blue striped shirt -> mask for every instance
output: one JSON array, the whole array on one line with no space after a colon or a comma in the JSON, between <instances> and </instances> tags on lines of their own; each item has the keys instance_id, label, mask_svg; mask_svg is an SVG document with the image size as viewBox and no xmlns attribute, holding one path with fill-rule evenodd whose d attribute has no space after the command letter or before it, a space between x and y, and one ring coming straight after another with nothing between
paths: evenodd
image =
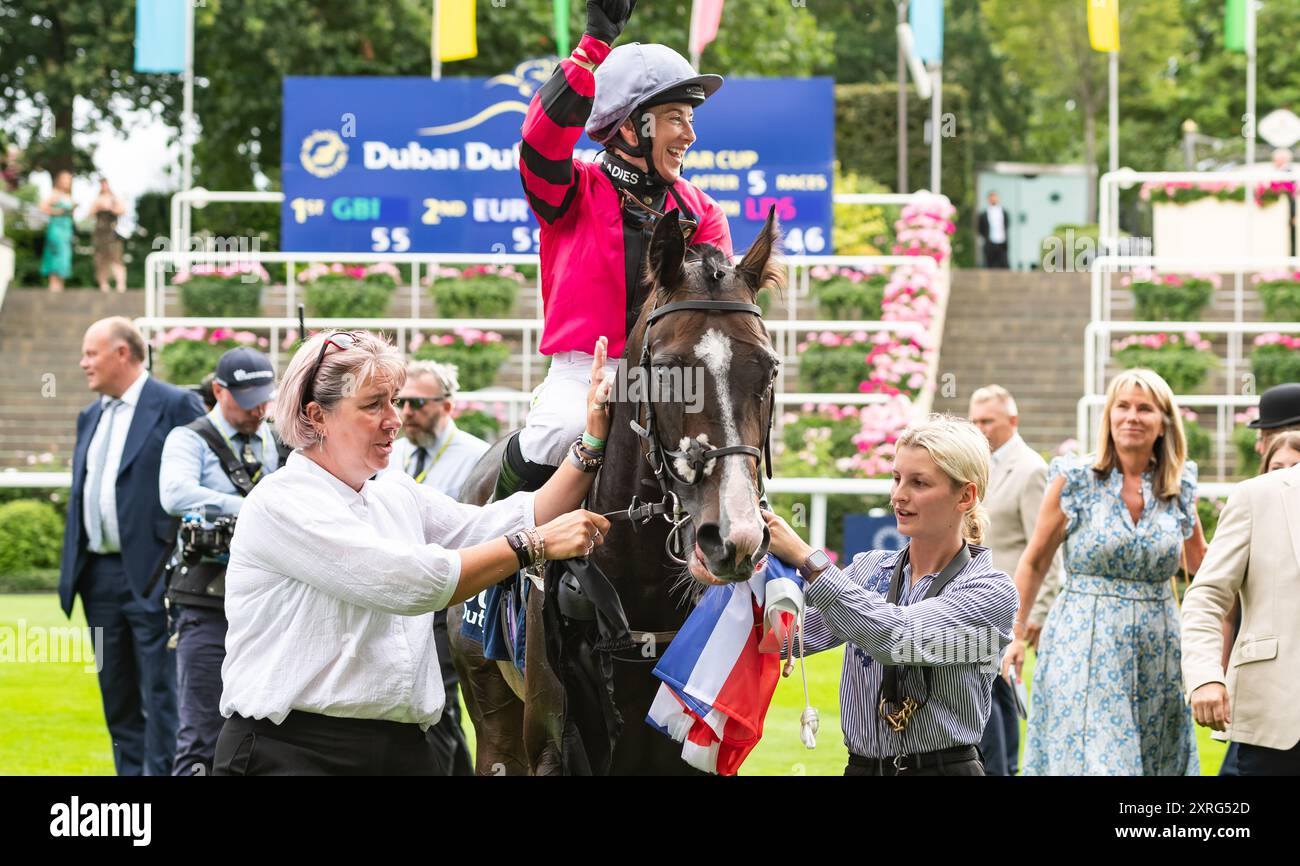
<instances>
[{"instance_id":1,"label":"blue striped shirt","mask_svg":"<svg viewBox=\"0 0 1300 866\"><path fill-rule=\"evenodd\" d=\"M936 574L911 582L910 565L903 570L904 583L898 606L886 602L891 576L900 552L875 550L857 555L845 570L832 566L821 573L808 589L804 649L809 654L847 643L840 690L841 722L848 751L872 759L978 744L990 713L991 688L1003 652L1012 638L1012 626L1019 602L1012 578L993 567L989 549L970 544L971 559L936 597L921 601ZM903 733L895 733L877 712L885 664L907 664L904 693L923 705L915 712ZM929 667L930 693L927 701L923 667Z\"/></svg>"}]
</instances>

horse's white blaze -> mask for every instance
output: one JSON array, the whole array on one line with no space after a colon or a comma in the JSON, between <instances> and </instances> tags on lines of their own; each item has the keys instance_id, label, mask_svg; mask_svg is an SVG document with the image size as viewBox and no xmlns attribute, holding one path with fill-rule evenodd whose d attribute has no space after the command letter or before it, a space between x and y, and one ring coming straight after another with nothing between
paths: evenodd
<instances>
[{"instance_id":1,"label":"horse's white blaze","mask_svg":"<svg viewBox=\"0 0 1300 866\"><path fill-rule=\"evenodd\" d=\"M756 505L756 492L746 471L751 458L741 453L724 457L721 491L721 505L722 527L728 540L741 552L747 554L757 550L762 541L764 523ZM725 437L724 446L742 445L734 415L728 377L732 356L731 340L717 329L710 329L700 339L694 348L695 354L715 378L718 404Z\"/></svg>"}]
</instances>

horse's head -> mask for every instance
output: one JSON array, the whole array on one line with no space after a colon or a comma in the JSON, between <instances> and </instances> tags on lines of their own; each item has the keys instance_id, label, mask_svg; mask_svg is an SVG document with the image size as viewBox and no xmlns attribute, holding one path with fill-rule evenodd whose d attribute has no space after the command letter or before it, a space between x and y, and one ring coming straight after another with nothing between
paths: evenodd
<instances>
[{"instance_id":1,"label":"horse's head","mask_svg":"<svg viewBox=\"0 0 1300 866\"><path fill-rule=\"evenodd\" d=\"M734 306L755 304L758 290L766 285L780 287L785 273L772 255L780 240L773 212L747 254L735 266L719 249L703 243L687 248L675 209L659 220L650 244L648 264L652 290L629 343L627 358L645 373L645 399L636 414L647 429L649 446L662 460L663 481L690 517L681 540L689 570L696 579L741 580L751 578L755 564L766 554L769 534L759 508L760 475L772 418L775 381L780 363L756 307Z\"/></svg>"}]
</instances>

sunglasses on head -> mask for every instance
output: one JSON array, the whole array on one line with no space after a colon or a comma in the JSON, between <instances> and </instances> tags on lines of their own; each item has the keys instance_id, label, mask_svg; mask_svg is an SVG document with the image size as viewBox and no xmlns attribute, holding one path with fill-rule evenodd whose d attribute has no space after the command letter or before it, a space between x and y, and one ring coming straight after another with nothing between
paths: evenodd
<instances>
[{"instance_id":1,"label":"sunglasses on head","mask_svg":"<svg viewBox=\"0 0 1300 866\"><path fill-rule=\"evenodd\" d=\"M314 383L319 372L328 349L332 346L344 351L353 347L360 338L360 334L356 332L346 332L339 331L328 334L325 338L320 352L307 378L307 384L303 392L301 407L305 410L306 406L314 399Z\"/></svg>"},{"instance_id":2,"label":"sunglasses on head","mask_svg":"<svg viewBox=\"0 0 1300 866\"><path fill-rule=\"evenodd\" d=\"M449 399L445 396L440 396L436 397L399 397L395 398L394 403L400 408L408 406L418 411L423 408L426 404L443 402Z\"/></svg>"}]
</instances>

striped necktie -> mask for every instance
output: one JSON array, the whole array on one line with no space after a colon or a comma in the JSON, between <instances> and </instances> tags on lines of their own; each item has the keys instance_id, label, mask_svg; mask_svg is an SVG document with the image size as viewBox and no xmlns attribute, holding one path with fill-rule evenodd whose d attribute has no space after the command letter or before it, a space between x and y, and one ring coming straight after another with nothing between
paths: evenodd
<instances>
[{"instance_id":1,"label":"striped necktie","mask_svg":"<svg viewBox=\"0 0 1300 866\"><path fill-rule=\"evenodd\" d=\"M88 522L86 529L91 549L102 549L105 541L103 533L103 516L100 505L100 497L106 461L112 438L116 411L124 402L119 399L110 399L105 405L101 414L100 424L107 422L103 436L98 445L90 465L91 473L86 494Z\"/></svg>"}]
</instances>

